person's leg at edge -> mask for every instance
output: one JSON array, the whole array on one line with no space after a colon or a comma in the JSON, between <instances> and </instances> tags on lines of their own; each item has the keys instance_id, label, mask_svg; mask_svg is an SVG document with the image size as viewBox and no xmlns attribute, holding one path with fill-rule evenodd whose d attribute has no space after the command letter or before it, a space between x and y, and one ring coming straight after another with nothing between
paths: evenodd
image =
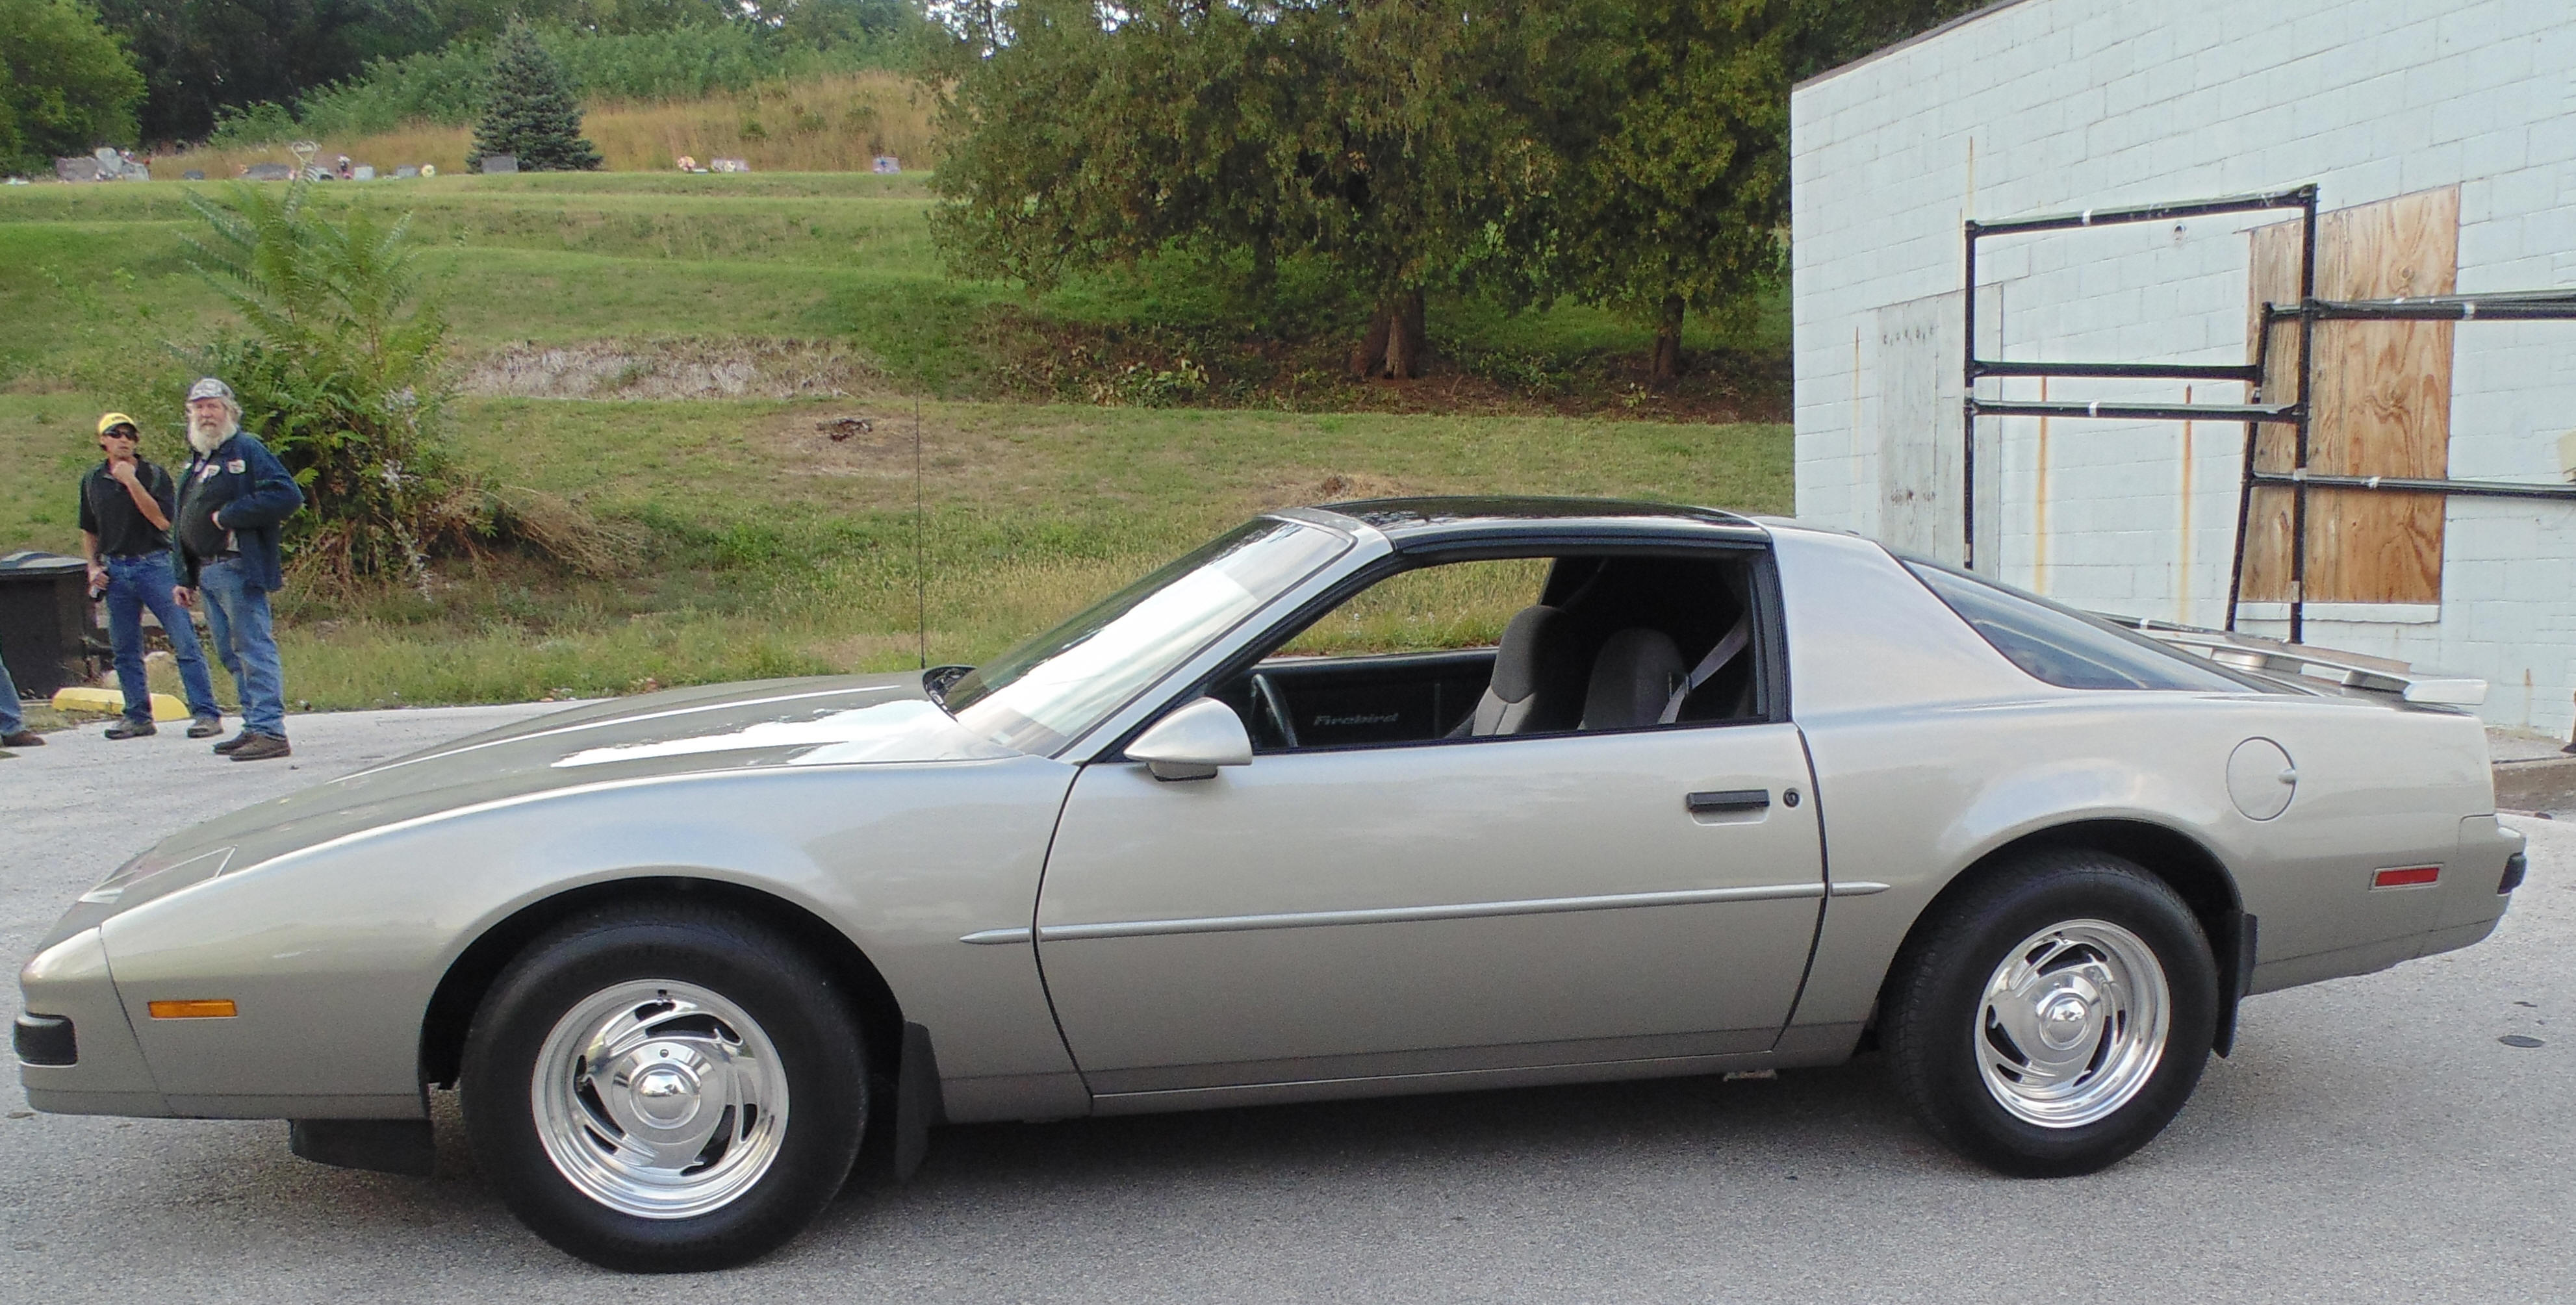
<instances>
[{"instance_id":1,"label":"person's leg at edge","mask_svg":"<svg viewBox=\"0 0 2576 1305\"><path fill-rule=\"evenodd\" d=\"M174 598L175 574L168 554L159 554L137 565L141 572L137 589L144 603L163 626L180 673L185 699L192 716L201 724L220 725L220 711L206 659L190 614ZM192 730L192 737L204 737Z\"/></svg>"},{"instance_id":2,"label":"person's leg at edge","mask_svg":"<svg viewBox=\"0 0 2576 1305\"><path fill-rule=\"evenodd\" d=\"M15 747L43 743L42 737L25 730L17 689L4 661L0 661L0 745Z\"/></svg>"},{"instance_id":3,"label":"person's leg at edge","mask_svg":"<svg viewBox=\"0 0 2576 1305\"><path fill-rule=\"evenodd\" d=\"M139 585L145 580L133 559L110 557L105 560L108 578L105 594L113 652L113 661L122 697L123 719L107 731L108 738L119 739L143 736L155 732L144 655L144 642L140 622L143 598Z\"/></svg>"}]
</instances>

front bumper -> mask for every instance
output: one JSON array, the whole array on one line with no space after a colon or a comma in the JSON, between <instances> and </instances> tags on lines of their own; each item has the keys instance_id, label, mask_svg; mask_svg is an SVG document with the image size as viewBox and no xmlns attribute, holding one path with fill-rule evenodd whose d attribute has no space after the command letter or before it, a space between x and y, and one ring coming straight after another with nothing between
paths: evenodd
<instances>
[{"instance_id":1,"label":"front bumper","mask_svg":"<svg viewBox=\"0 0 2576 1305\"><path fill-rule=\"evenodd\" d=\"M21 1056L20 1077L28 1102L35 1109L53 1113L164 1117L173 1113L150 1072L115 988L100 929L92 926L41 950L21 971L22 1008L29 1016L68 1021L69 1029L35 1035L36 1045L47 1050L66 1042L74 1051L70 1064L34 1064ZM42 1059L61 1059L58 1054L42 1054Z\"/></svg>"}]
</instances>

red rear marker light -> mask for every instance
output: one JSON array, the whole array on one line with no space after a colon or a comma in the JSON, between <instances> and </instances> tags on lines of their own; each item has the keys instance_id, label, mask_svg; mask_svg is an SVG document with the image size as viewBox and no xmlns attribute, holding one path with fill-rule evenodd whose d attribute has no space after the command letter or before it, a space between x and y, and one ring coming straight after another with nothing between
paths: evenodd
<instances>
[{"instance_id":1,"label":"red rear marker light","mask_svg":"<svg viewBox=\"0 0 2576 1305\"><path fill-rule=\"evenodd\" d=\"M2422 866L2416 867L2382 869L2375 872L2372 883L2372 889L2399 888L2429 886L2437 882L2440 872L2440 866Z\"/></svg>"}]
</instances>

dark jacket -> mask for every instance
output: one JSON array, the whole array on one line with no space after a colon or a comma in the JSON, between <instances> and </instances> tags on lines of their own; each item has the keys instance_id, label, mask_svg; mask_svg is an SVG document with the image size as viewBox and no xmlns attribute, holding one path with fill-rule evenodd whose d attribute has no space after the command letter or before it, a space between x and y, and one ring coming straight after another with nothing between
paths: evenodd
<instances>
[{"instance_id":1,"label":"dark jacket","mask_svg":"<svg viewBox=\"0 0 2576 1305\"><path fill-rule=\"evenodd\" d=\"M303 506L303 494L286 468L256 437L238 431L212 453L192 458L180 480L180 515L212 505L215 524L230 535L253 584L268 592L283 588L280 524ZM212 559L181 543L181 585L196 588L202 564Z\"/></svg>"},{"instance_id":2,"label":"dark jacket","mask_svg":"<svg viewBox=\"0 0 2576 1305\"><path fill-rule=\"evenodd\" d=\"M137 556L166 550L171 546L169 532L153 526L136 506L129 491L111 475L108 463L103 461L83 478L77 528L96 537L100 553L107 556ZM136 459L137 481L157 504L165 518L176 521L178 496L171 474L147 459Z\"/></svg>"}]
</instances>

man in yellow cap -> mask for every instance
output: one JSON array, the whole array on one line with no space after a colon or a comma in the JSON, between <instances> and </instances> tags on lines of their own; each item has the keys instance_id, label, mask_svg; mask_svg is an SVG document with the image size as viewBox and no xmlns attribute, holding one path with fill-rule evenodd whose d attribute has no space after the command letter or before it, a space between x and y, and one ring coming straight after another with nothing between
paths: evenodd
<instances>
[{"instance_id":1,"label":"man in yellow cap","mask_svg":"<svg viewBox=\"0 0 2576 1305\"><path fill-rule=\"evenodd\" d=\"M199 739L220 734L222 725L209 671L192 619L176 598L170 527L177 514L176 486L169 472L138 456L139 429L128 415L112 411L100 417L96 435L105 460L82 479L79 521L91 595L106 599L116 667L124 701L122 719L105 732L109 739L128 739L156 734L145 669L141 611L150 610L167 634L193 719L187 735Z\"/></svg>"}]
</instances>

